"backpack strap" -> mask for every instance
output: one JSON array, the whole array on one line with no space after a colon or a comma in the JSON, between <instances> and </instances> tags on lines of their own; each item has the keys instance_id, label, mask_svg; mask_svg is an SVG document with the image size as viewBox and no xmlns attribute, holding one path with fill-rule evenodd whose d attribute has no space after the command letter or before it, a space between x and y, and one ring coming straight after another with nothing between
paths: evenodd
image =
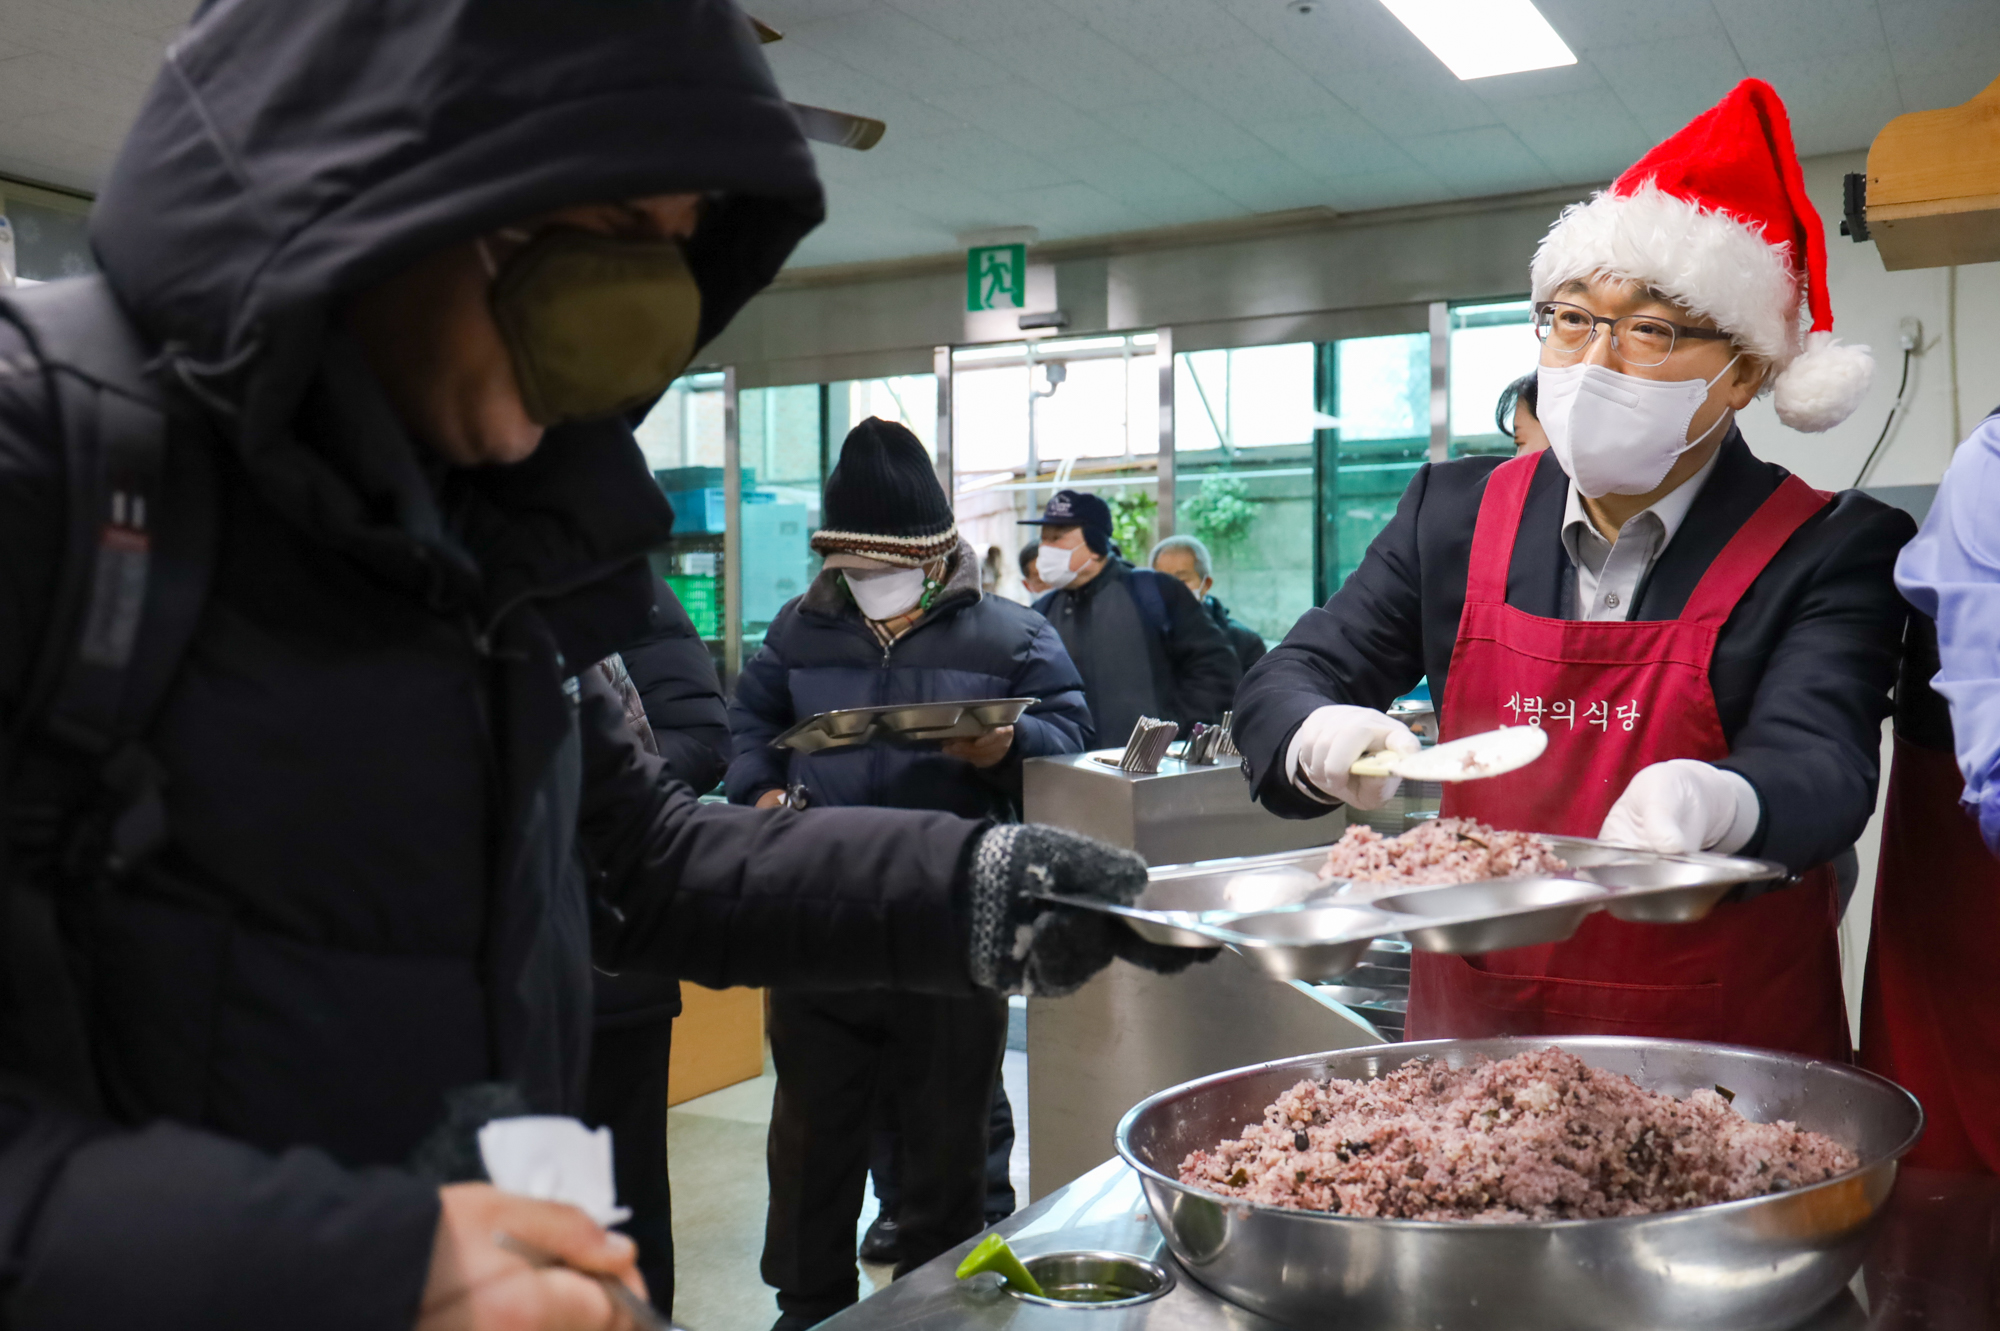
<instances>
[{"instance_id":1,"label":"backpack strap","mask_svg":"<svg viewBox=\"0 0 2000 1331\"><path fill-rule=\"evenodd\" d=\"M174 676L207 596L217 523L215 477L205 443L193 430L169 431L166 395L148 378L146 347L104 280L95 276L7 292L0 313L25 333L50 384L63 444L69 506L66 545L51 622L27 695L21 733L39 732L89 762L108 795L109 826L85 859L104 855L113 870L126 867L160 842L166 832L157 767L142 744ZM89 873L100 865L72 863L70 869Z\"/></svg>"},{"instance_id":2,"label":"backpack strap","mask_svg":"<svg viewBox=\"0 0 2000 1331\"><path fill-rule=\"evenodd\" d=\"M85 889L130 866L165 838L166 824L160 770L143 745L206 600L217 524L215 479L205 440L196 429L169 430L167 397L148 378L145 345L102 278L90 277L0 293L0 316L17 326L30 344L32 365L10 368L41 375L48 387L62 453L68 514L50 613L19 717L10 718L0 782L9 872L0 875L0 939L7 979L2 1027L42 1085L85 1110L102 1104L87 1020L89 967L69 946L65 903Z\"/></svg>"}]
</instances>

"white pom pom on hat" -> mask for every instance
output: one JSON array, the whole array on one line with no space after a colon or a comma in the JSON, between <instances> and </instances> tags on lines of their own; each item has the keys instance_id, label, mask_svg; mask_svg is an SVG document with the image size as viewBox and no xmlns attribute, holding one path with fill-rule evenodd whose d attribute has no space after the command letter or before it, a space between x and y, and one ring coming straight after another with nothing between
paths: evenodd
<instances>
[{"instance_id":1,"label":"white pom pom on hat","mask_svg":"<svg viewBox=\"0 0 2000 1331\"><path fill-rule=\"evenodd\" d=\"M1761 80L1745 79L1715 106L1660 144L1593 199L1567 208L1537 250L1532 269L1533 299L1548 300L1562 283L1601 274L1645 284L1729 333L1740 346L1772 363L1776 413L1791 428L1817 433L1840 423L1858 406L1873 377L1869 348L1837 343L1827 286L1824 226L1805 191L1784 106L1775 91ZM1800 336L1800 304L1810 313L1810 333Z\"/></svg>"}]
</instances>

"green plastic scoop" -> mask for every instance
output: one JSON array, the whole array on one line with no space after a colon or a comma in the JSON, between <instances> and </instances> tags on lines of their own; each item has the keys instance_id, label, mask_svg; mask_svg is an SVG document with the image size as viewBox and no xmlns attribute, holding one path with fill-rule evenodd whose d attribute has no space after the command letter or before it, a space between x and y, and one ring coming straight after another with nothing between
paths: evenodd
<instances>
[{"instance_id":1,"label":"green plastic scoop","mask_svg":"<svg viewBox=\"0 0 2000 1331\"><path fill-rule=\"evenodd\" d=\"M1002 1276L1006 1282L1025 1293L1038 1297L1046 1297L1042 1288L1014 1254L1002 1235L996 1233L989 1235L972 1250L959 1266L956 1273L959 1279L966 1279L984 1272L992 1271Z\"/></svg>"}]
</instances>

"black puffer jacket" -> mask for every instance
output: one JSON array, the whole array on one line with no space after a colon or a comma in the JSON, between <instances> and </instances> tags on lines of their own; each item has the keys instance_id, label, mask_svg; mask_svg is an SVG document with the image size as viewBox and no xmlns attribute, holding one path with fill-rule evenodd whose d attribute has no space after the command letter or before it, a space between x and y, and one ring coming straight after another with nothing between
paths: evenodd
<instances>
[{"instance_id":1,"label":"black puffer jacket","mask_svg":"<svg viewBox=\"0 0 2000 1331\"><path fill-rule=\"evenodd\" d=\"M624 646L620 652L633 684L638 691L659 753L673 775L703 795L721 783L729 762L730 736L726 706L713 660L690 617L663 581L654 579L656 610L653 627L638 641Z\"/></svg>"},{"instance_id":2,"label":"black puffer jacket","mask_svg":"<svg viewBox=\"0 0 2000 1331\"><path fill-rule=\"evenodd\" d=\"M624 424L564 428L521 466L445 474L410 440L333 315L340 297L427 251L556 207L671 191L715 191L716 204L689 250L711 336L776 269L822 207L810 157L738 11L723 0L532 6L487 0L332 0L301 6L227 0L207 7L173 50L101 195L91 232L106 276L176 381L200 388L180 401L175 444L209 448L219 460L219 558L207 605L150 743L167 775L169 843L141 872L73 912L73 945L94 981L91 1031L109 1113L90 1117L51 1102L13 1045L0 1045L0 1324L23 1331L112 1327L398 1331L412 1324L438 1218L434 1186L399 1168L438 1125L455 1087L505 1081L538 1111L575 1110L589 1041L591 935L605 967L643 966L717 985L790 981L964 991L967 920L954 883L979 825L940 815L875 810L773 815L705 805L638 747L594 670L570 702L562 679L647 632L653 603L643 554L669 531L670 514ZM65 490L48 390L19 336L0 333L0 736L17 728L25 673L48 625ZM31 872L0 859L0 906Z\"/></svg>"},{"instance_id":3,"label":"black puffer jacket","mask_svg":"<svg viewBox=\"0 0 2000 1331\"><path fill-rule=\"evenodd\" d=\"M1080 677L1052 626L1026 606L981 593L979 563L970 545L961 541L941 596L927 614L886 650L863 618L836 569L823 571L803 595L782 610L740 678L729 708L735 748L727 782L731 801L748 805L768 791L802 784L813 806L873 806L946 810L968 816L1019 820L1023 759L1083 752L1093 733ZM881 743L810 754L772 747L771 740L797 722L822 712L858 706L1030 696L1040 700L1017 721L1012 749L1001 763L983 771L930 745L895 746Z\"/></svg>"}]
</instances>

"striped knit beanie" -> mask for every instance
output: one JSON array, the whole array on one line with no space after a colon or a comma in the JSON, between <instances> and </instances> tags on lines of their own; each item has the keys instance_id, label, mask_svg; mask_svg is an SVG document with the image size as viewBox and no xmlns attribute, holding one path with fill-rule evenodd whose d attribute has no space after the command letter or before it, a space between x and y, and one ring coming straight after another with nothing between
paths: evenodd
<instances>
[{"instance_id":1,"label":"striped knit beanie","mask_svg":"<svg viewBox=\"0 0 2000 1331\"><path fill-rule=\"evenodd\" d=\"M960 541L953 514L929 458L917 437L903 425L871 417L854 427L845 440L839 460L826 482L822 515L825 526L811 537L811 547L823 555L854 554L901 567L918 567L952 553Z\"/></svg>"}]
</instances>

